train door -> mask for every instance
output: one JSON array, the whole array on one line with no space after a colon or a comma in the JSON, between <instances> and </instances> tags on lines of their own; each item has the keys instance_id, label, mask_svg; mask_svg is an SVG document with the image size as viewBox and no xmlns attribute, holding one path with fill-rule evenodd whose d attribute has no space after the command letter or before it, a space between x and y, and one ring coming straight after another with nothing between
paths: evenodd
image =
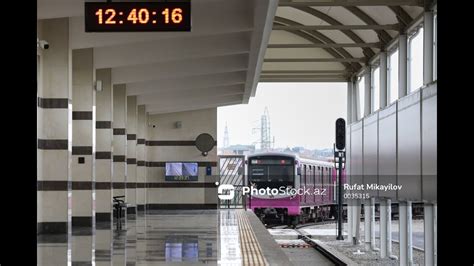
<instances>
[{"instance_id":1,"label":"train door","mask_svg":"<svg viewBox=\"0 0 474 266\"><path fill-rule=\"evenodd\" d=\"M306 173L307 175L306 171L307 167L306 165L302 165L302 171L300 185L299 189L300 188L301 188L305 186L306 184ZM305 203L304 202L304 195L300 197L300 203ZM302 204L300 204L301 207Z\"/></svg>"}]
</instances>

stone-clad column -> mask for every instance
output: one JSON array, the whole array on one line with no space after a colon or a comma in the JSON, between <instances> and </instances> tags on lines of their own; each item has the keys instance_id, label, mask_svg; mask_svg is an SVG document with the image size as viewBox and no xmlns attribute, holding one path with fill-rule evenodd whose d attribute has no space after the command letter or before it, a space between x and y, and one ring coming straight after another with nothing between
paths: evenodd
<instances>
[{"instance_id":1,"label":"stone-clad column","mask_svg":"<svg viewBox=\"0 0 474 266\"><path fill-rule=\"evenodd\" d=\"M127 147L126 126L126 117L127 103L126 88L125 84L118 84L113 86L113 150L113 196L125 196L125 186L127 169L126 160Z\"/></svg>"},{"instance_id":2,"label":"stone-clad column","mask_svg":"<svg viewBox=\"0 0 474 266\"><path fill-rule=\"evenodd\" d=\"M127 160L127 176L126 180L127 182L126 187L127 203L131 205L127 209L127 214L136 214L136 204L137 170L137 156L136 152L137 140L137 96L128 96L127 99ZM132 215L128 218L132 218L135 216Z\"/></svg>"},{"instance_id":3,"label":"stone-clad column","mask_svg":"<svg viewBox=\"0 0 474 266\"><path fill-rule=\"evenodd\" d=\"M38 21L38 27L43 30L38 33L38 37L48 41L51 46L48 50L44 50L40 59L41 70L39 80L37 111L37 229L37 234L68 234L68 191L70 156L70 144L71 126L70 128L72 106L71 101L70 73L71 63L69 51L69 20L62 19L51 19ZM37 257L39 262L43 261L41 257Z\"/></svg>"},{"instance_id":4,"label":"stone-clad column","mask_svg":"<svg viewBox=\"0 0 474 266\"><path fill-rule=\"evenodd\" d=\"M146 112L145 105L138 105L137 130L137 151L136 149L137 157L137 211L141 212L145 210L145 206L146 200L145 201L146 194L145 190L146 180L145 154L145 142L146 122Z\"/></svg>"},{"instance_id":5,"label":"stone-clad column","mask_svg":"<svg viewBox=\"0 0 474 266\"><path fill-rule=\"evenodd\" d=\"M102 90L96 92L96 152L95 156L96 162L95 168L96 176L96 183L95 187L96 191L96 221L99 222L110 223L112 216L112 192L111 188L112 176L112 146L113 134L112 130L113 112L113 96L111 82L111 69L98 69L96 72L96 78L97 82L101 81L102 85Z\"/></svg>"},{"instance_id":6,"label":"stone-clad column","mask_svg":"<svg viewBox=\"0 0 474 266\"><path fill-rule=\"evenodd\" d=\"M92 229L94 212L93 205L93 194L95 178L93 169L95 159L93 156L93 146L95 135L95 100L94 79L93 50L91 47L86 49L78 49L72 51L72 91L73 97L72 128L73 132L72 145L72 158L71 167L72 189L72 225L73 229L78 226Z\"/></svg>"}]
</instances>

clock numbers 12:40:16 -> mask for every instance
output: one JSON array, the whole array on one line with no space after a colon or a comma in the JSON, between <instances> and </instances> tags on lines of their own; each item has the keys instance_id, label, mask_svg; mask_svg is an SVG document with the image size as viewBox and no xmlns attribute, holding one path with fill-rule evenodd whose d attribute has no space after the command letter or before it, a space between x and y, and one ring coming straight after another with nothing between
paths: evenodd
<instances>
[{"instance_id":1,"label":"clock numbers 12:40:16","mask_svg":"<svg viewBox=\"0 0 474 266\"><path fill-rule=\"evenodd\" d=\"M144 8L138 10L133 8L128 15L126 19L130 21L134 24L145 24L149 22L150 17L150 13L148 9ZM164 24L170 24L170 19L173 24L177 24L181 23L183 19L182 12L182 8L176 8L172 9L171 14L169 8L165 8L161 14L164 16ZM99 9L95 14L98 18L98 24L116 24L114 18L116 15L116 9L107 9L103 13L103 9ZM109 17L104 21L104 15ZM155 14L155 12L152 13Z\"/></svg>"}]
</instances>

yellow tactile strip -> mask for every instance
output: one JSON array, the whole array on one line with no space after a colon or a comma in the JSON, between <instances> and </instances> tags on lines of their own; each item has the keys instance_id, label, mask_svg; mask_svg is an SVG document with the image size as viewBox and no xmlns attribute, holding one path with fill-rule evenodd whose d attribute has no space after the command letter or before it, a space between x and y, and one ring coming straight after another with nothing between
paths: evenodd
<instances>
[{"instance_id":1,"label":"yellow tactile strip","mask_svg":"<svg viewBox=\"0 0 474 266\"><path fill-rule=\"evenodd\" d=\"M237 213L239 227L240 243L242 254L243 265L269 265L269 264L264 257L260 246L253 231L246 215L243 210L238 210Z\"/></svg>"}]
</instances>

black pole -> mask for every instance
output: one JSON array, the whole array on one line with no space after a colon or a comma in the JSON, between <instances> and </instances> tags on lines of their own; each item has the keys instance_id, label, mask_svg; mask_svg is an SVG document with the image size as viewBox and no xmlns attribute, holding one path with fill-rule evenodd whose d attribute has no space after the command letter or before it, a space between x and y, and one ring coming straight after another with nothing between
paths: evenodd
<instances>
[{"instance_id":1,"label":"black pole","mask_svg":"<svg viewBox=\"0 0 474 266\"><path fill-rule=\"evenodd\" d=\"M343 201L342 192L342 161L343 157L341 156L343 152L338 152L339 157L338 155L339 160L338 165L339 163L338 170L338 184L339 182L338 191L338 233L337 240L344 240L342 233L342 228L343 212L343 208L342 199Z\"/></svg>"}]
</instances>

